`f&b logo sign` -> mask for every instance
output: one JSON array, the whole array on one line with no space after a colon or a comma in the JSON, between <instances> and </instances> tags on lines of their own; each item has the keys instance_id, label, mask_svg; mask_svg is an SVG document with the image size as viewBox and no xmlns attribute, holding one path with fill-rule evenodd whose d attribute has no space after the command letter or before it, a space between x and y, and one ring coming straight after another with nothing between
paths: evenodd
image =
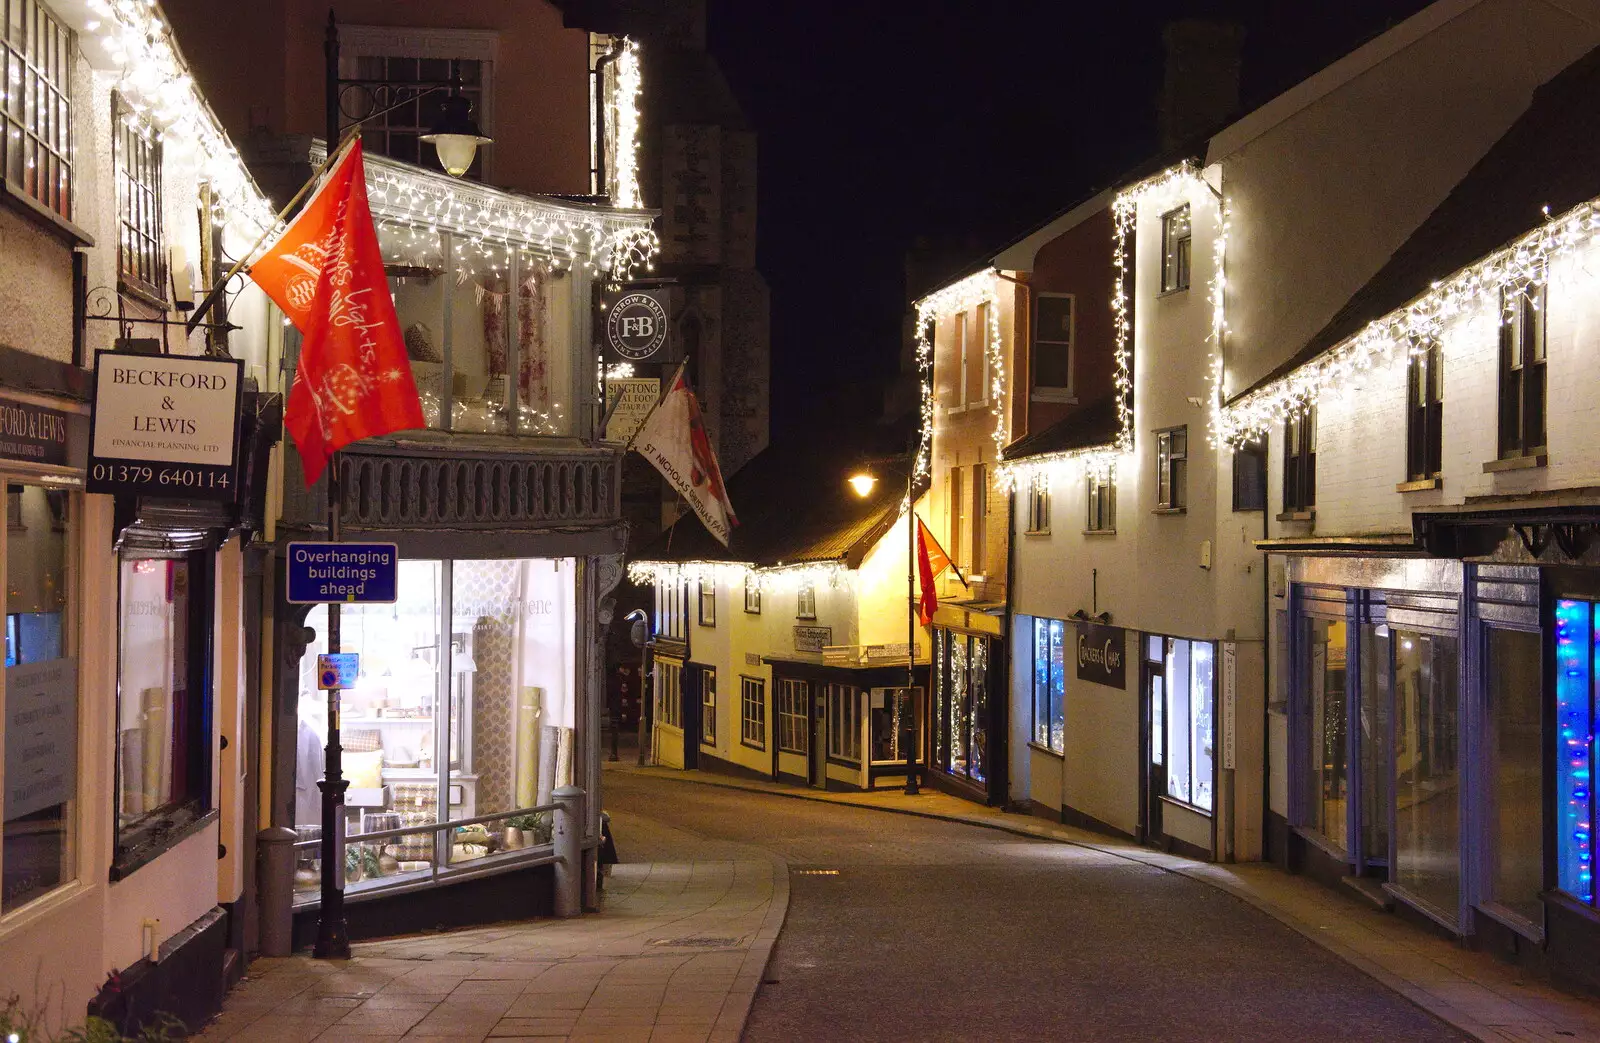
<instances>
[{"instance_id":1,"label":"f&b logo sign","mask_svg":"<svg viewBox=\"0 0 1600 1043\"><path fill-rule=\"evenodd\" d=\"M610 310L606 323L607 341L609 348L622 358L631 361L645 361L656 355L666 345L668 330L668 316L665 308L656 294L645 292L632 292L621 297Z\"/></svg>"}]
</instances>

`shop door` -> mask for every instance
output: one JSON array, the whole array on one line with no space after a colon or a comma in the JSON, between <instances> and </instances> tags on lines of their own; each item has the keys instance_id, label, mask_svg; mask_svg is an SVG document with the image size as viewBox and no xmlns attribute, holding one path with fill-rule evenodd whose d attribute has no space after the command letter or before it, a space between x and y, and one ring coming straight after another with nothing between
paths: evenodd
<instances>
[{"instance_id":1,"label":"shop door","mask_svg":"<svg viewBox=\"0 0 1600 1043\"><path fill-rule=\"evenodd\" d=\"M1382 624L1366 622L1358 630L1359 671L1355 675L1358 684L1351 701L1355 711L1353 756L1360 792L1356 807L1359 820L1352 835L1359 838L1358 863L1361 875L1387 881L1390 851L1392 718L1392 654L1388 627Z\"/></svg>"},{"instance_id":2,"label":"shop door","mask_svg":"<svg viewBox=\"0 0 1600 1043\"><path fill-rule=\"evenodd\" d=\"M815 788L826 789L827 743L826 720L827 685L816 685L813 689L812 700L809 783Z\"/></svg>"},{"instance_id":3,"label":"shop door","mask_svg":"<svg viewBox=\"0 0 1600 1043\"><path fill-rule=\"evenodd\" d=\"M684 680L680 695L680 710L683 735L683 766L686 771L698 768L698 756L702 731L701 713L704 678L704 668L697 665L687 664L682 675Z\"/></svg>"},{"instance_id":4,"label":"shop door","mask_svg":"<svg viewBox=\"0 0 1600 1043\"><path fill-rule=\"evenodd\" d=\"M1164 716L1167 695L1163 643L1160 636L1145 636L1141 640L1145 647L1141 683L1143 708L1141 761L1144 766L1144 796L1139 833L1142 842L1153 843L1162 835L1162 795L1168 791L1164 748L1166 731Z\"/></svg>"}]
</instances>

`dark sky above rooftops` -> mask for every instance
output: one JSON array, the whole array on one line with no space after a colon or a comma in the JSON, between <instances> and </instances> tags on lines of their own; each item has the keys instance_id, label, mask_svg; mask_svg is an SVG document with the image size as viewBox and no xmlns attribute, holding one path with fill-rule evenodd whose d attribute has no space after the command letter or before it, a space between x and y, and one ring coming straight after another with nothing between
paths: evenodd
<instances>
[{"instance_id":1,"label":"dark sky above rooftops","mask_svg":"<svg viewBox=\"0 0 1600 1043\"><path fill-rule=\"evenodd\" d=\"M838 408L838 389L862 388L895 372L905 298L904 256L919 235L966 246L974 257L1042 221L1156 152L1156 107L1163 73L1162 25L1178 18L1199 17L1234 21L1246 29L1242 86L1245 108L1258 105L1425 6L1420 0L1158 0L1089 4L1058 0L709 0L711 45L760 137L759 263L772 289L773 435L799 434ZM864 413L871 396L856 395Z\"/></svg>"}]
</instances>

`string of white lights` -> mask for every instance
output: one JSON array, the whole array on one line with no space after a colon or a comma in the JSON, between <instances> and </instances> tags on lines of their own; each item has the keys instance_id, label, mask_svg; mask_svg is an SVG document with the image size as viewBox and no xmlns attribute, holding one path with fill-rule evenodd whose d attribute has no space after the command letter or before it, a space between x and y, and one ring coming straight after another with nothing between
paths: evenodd
<instances>
[{"instance_id":1,"label":"string of white lights","mask_svg":"<svg viewBox=\"0 0 1600 1043\"><path fill-rule=\"evenodd\" d=\"M1401 364L1438 341L1448 323L1486 302L1498 305L1503 315L1528 293L1546 283L1551 262L1600 239L1600 202L1599 198L1579 205L1545 222L1509 245L1443 279L1409 303L1368 324L1363 329L1283 377L1249 393L1239 401L1221 409L1220 428L1223 441L1235 447L1261 437L1290 420L1300 417L1325 394L1355 391L1363 374Z\"/></svg>"},{"instance_id":2,"label":"string of white lights","mask_svg":"<svg viewBox=\"0 0 1600 1043\"><path fill-rule=\"evenodd\" d=\"M835 587L842 583L850 584L853 571L840 562L785 564L764 567L750 563L697 560L678 562L655 560L639 560L628 564L628 579L636 585L651 585L661 582L701 582L709 580L716 583L736 584L746 583L753 577L762 591L796 590L805 583Z\"/></svg>"}]
</instances>

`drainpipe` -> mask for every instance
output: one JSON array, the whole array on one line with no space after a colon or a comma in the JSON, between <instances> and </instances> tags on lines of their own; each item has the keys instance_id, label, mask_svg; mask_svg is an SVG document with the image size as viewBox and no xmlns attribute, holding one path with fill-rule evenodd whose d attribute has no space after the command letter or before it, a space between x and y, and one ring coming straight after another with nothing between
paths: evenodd
<instances>
[{"instance_id":1,"label":"drainpipe","mask_svg":"<svg viewBox=\"0 0 1600 1043\"><path fill-rule=\"evenodd\" d=\"M606 124L605 115L606 103L604 74L607 67L615 62L622 55L623 43L622 38L614 38L610 50L596 61L592 74L595 79L595 145L594 170L596 194L608 197L606 161Z\"/></svg>"}]
</instances>

